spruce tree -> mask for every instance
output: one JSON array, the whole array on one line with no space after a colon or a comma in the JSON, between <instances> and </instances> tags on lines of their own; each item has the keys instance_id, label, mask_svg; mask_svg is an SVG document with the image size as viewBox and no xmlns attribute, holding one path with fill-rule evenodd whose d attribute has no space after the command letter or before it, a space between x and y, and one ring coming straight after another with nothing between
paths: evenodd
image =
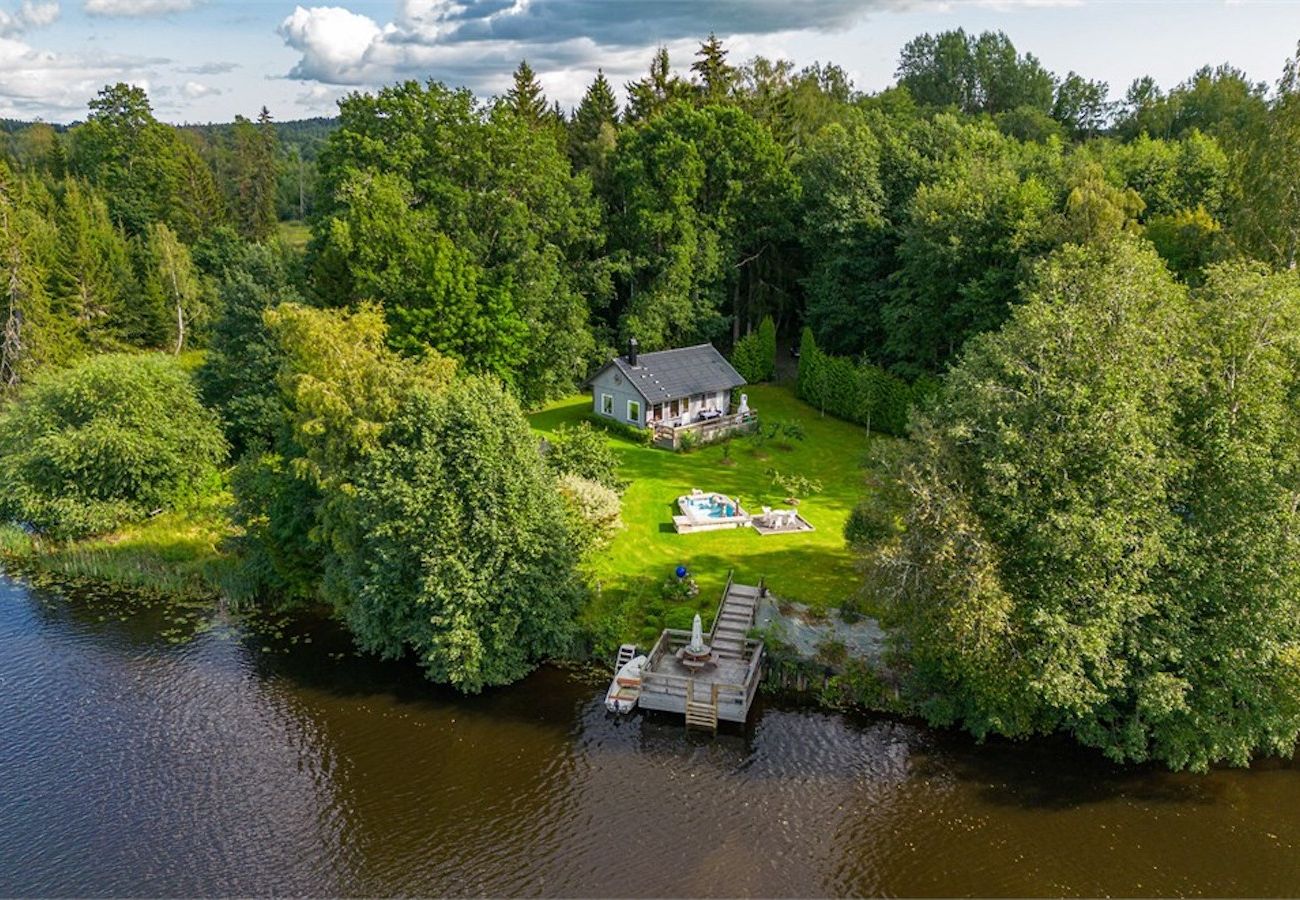
<instances>
[{"instance_id":1,"label":"spruce tree","mask_svg":"<svg viewBox=\"0 0 1300 900\"><path fill-rule=\"evenodd\" d=\"M706 103L716 103L725 101L735 85L737 78L737 70L726 62L727 52L723 47L722 42L712 31L695 54L697 58L690 68L701 79L696 88L702 101Z\"/></svg>"},{"instance_id":2,"label":"spruce tree","mask_svg":"<svg viewBox=\"0 0 1300 900\"><path fill-rule=\"evenodd\" d=\"M233 202L237 227L243 237L255 241L265 241L274 234L277 218L276 208L278 143L269 111L263 106L256 125L241 116L237 116L234 131L234 191Z\"/></svg>"},{"instance_id":3,"label":"spruce tree","mask_svg":"<svg viewBox=\"0 0 1300 900\"><path fill-rule=\"evenodd\" d=\"M625 85L629 95L629 105L625 113L627 122L638 122L650 119L672 100L689 95L690 86L672 74L667 48L660 46L652 58L649 71L645 78Z\"/></svg>"},{"instance_id":4,"label":"spruce tree","mask_svg":"<svg viewBox=\"0 0 1300 900\"><path fill-rule=\"evenodd\" d=\"M610 138L617 121L618 113L617 102L611 86L599 68L597 75L585 93L577 109L571 126L569 146L571 160L576 168L592 168L607 149L605 138ZM607 142L612 146L612 139Z\"/></svg>"},{"instance_id":5,"label":"spruce tree","mask_svg":"<svg viewBox=\"0 0 1300 900\"><path fill-rule=\"evenodd\" d=\"M548 113L548 102L534 72L525 59L521 61L514 73L514 85L506 94L506 102L516 115L531 125L541 125Z\"/></svg>"}]
</instances>

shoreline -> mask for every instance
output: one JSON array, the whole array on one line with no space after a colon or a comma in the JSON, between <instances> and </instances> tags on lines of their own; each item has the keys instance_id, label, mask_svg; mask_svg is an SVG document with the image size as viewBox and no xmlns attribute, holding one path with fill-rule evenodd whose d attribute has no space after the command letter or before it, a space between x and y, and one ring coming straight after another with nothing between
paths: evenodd
<instances>
[{"instance_id":1,"label":"shoreline","mask_svg":"<svg viewBox=\"0 0 1300 900\"><path fill-rule=\"evenodd\" d=\"M202 561L209 564L182 576L168 572L161 560L142 566L104 565L109 553L89 544L121 545L122 541L93 539L44 549L39 538L11 525L0 527L0 576L36 587L109 590L139 596L163 605L210 604L214 612L243 607L244 602L229 595L220 577L220 563L231 559L224 554ZM794 647L784 641L769 619L762 630L770 644L760 689L765 696L807 704L830 711L914 716L913 712L900 700L897 685L880 661L794 652ZM610 674L608 658L589 649L572 655L541 660L538 667L549 665L605 678ZM327 610L302 608L305 613L329 615ZM769 602L775 607L789 605L774 599ZM25 540L14 541L14 532L21 532ZM430 680L430 686L444 687Z\"/></svg>"}]
</instances>

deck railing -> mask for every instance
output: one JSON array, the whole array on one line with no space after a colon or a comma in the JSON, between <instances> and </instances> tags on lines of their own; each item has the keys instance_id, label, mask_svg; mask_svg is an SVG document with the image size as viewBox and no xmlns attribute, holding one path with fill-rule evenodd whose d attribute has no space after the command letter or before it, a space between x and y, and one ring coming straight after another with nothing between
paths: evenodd
<instances>
[{"instance_id":1,"label":"deck railing","mask_svg":"<svg viewBox=\"0 0 1300 900\"><path fill-rule=\"evenodd\" d=\"M747 637L743 641L740 662L744 664L744 675L740 683L717 680L713 677L662 671L665 655L675 656L677 650L689 644L692 638L692 632L679 629L664 629L647 656L647 661L642 671L641 684L642 695L651 694L680 698L684 702L691 698L697 686L709 685L710 697L715 700L721 719L744 720L759 687L764 645L761 640ZM709 644L714 643L717 627L733 585L734 575L733 570L728 575L708 636ZM760 581L759 596L763 594L764 584Z\"/></svg>"},{"instance_id":2,"label":"deck railing","mask_svg":"<svg viewBox=\"0 0 1300 900\"><path fill-rule=\"evenodd\" d=\"M725 607L727 597L729 594L734 581L734 569L728 571L728 576L718 605L715 611L712 625L709 632L709 642L711 646L714 643L718 622Z\"/></svg>"},{"instance_id":3,"label":"deck railing","mask_svg":"<svg viewBox=\"0 0 1300 900\"><path fill-rule=\"evenodd\" d=\"M739 412L710 419L701 419L689 424L676 426L663 423L654 423L654 443L670 445L675 449L680 445L680 440L684 434L694 434L700 443L710 442L724 433L741 430L750 430L757 422L757 417L752 409L743 413Z\"/></svg>"},{"instance_id":4,"label":"deck railing","mask_svg":"<svg viewBox=\"0 0 1300 900\"><path fill-rule=\"evenodd\" d=\"M760 681L759 672L764 646L762 641L750 638L745 639L743 658L746 666L743 682L718 681L711 678L700 679L693 675L680 674L659 670L665 655L675 654L676 650L690 642L692 633L682 630L666 629L661 635L648 657L641 676L641 690L643 695L651 692L686 698L692 684L703 683L716 685L719 709L732 706L742 717L752 703Z\"/></svg>"}]
</instances>

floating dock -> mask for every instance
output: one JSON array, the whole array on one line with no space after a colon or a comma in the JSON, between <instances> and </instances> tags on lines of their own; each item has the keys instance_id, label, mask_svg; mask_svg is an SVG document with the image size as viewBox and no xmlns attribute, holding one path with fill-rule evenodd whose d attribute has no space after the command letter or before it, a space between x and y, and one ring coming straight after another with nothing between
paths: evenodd
<instances>
[{"instance_id":1,"label":"floating dock","mask_svg":"<svg viewBox=\"0 0 1300 900\"><path fill-rule=\"evenodd\" d=\"M683 714L688 727L701 727L716 730L719 721L746 722L760 682L764 648L763 642L746 636L754 624L759 601L765 592L764 586L737 585L730 575L712 627L706 639L713 652L713 663L697 672L677 660L676 652L691 641L691 631L665 629L650 652L643 670L639 704L641 708Z\"/></svg>"}]
</instances>

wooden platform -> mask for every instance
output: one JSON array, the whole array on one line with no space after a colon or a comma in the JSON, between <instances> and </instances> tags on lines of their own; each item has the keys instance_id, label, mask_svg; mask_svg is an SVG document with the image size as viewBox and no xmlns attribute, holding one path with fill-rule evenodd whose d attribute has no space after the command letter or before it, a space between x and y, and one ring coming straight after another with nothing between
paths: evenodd
<instances>
[{"instance_id":1,"label":"wooden platform","mask_svg":"<svg viewBox=\"0 0 1300 900\"><path fill-rule=\"evenodd\" d=\"M815 531L814 526L800 515L795 514L795 523L792 527L772 528L763 523L761 515L752 517L750 524L759 535L788 534Z\"/></svg>"},{"instance_id":2,"label":"wooden platform","mask_svg":"<svg viewBox=\"0 0 1300 900\"><path fill-rule=\"evenodd\" d=\"M674 515L673 520L674 530L680 534L741 528L751 525L748 515L744 518L732 517L718 520L696 519L683 515Z\"/></svg>"},{"instance_id":3,"label":"wooden platform","mask_svg":"<svg viewBox=\"0 0 1300 900\"><path fill-rule=\"evenodd\" d=\"M688 425L674 426L658 423L653 426L653 444L657 447L674 450L679 449L684 435L691 434L699 444L709 443L731 434L749 433L757 429L757 418L752 409L742 413L735 413L706 420L699 420Z\"/></svg>"},{"instance_id":4,"label":"wooden platform","mask_svg":"<svg viewBox=\"0 0 1300 900\"><path fill-rule=\"evenodd\" d=\"M695 672L677 660L675 653L691 641L690 631L668 629L664 631L649 654L642 672L642 688L639 704L642 708L684 714L688 726L716 729L718 721L745 722L760 682L763 653L763 642L746 636L752 626L763 587L735 584L729 576L712 629L704 639L713 648L714 664Z\"/></svg>"}]
</instances>

